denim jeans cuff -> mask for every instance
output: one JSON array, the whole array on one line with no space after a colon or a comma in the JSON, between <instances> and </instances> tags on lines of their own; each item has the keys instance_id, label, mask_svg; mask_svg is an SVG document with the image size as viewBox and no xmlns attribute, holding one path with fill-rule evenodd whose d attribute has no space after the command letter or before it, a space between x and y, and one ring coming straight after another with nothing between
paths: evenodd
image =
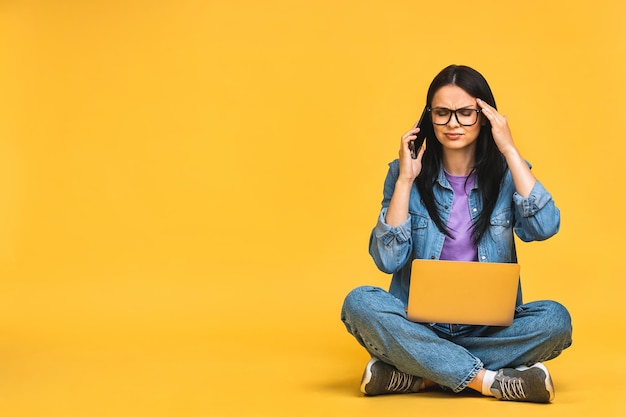
<instances>
[{"instance_id":1,"label":"denim jeans cuff","mask_svg":"<svg viewBox=\"0 0 626 417\"><path fill-rule=\"evenodd\" d=\"M477 359L471 371L463 381L457 386L452 388L452 389L456 394L466 389L468 385L484 367L484 365L481 361Z\"/></svg>"}]
</instances>

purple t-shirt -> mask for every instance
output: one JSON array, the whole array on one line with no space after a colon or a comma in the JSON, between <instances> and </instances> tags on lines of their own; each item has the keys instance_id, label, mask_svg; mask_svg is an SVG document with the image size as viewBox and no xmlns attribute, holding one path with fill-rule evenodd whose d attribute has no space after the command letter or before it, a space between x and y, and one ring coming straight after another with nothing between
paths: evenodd
<instances>
[{"instance_id":1,"label":"purple t-shirt","mask_svg":"<svg viewBox=\"0 0 626 417\"><path fill-rule=\"evenodd\" d=\"M454 191L454 199L447 227L453 238L446 236L444 242L440 258L442 260L471 261L478 261L477 248L474 246L472 234L472 223L469 205L468 196L475 180L475 173L468 177L451 175L445 172L446 177Z\"/></svg>"}]
</instances>

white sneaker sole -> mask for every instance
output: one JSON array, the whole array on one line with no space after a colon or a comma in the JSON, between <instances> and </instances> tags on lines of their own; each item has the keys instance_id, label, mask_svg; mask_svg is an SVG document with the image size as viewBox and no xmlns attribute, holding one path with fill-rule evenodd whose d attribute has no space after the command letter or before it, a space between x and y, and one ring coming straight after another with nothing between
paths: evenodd
<instances>
[{"instance_id":1,"label":"white sneaker sole","mask_svg":"<svg viewBox=\"0 0 626 417\"><path fill-rule=\"evenodd\" d=\"M367 394L365 388L367 384L371 381L372 376L371 369L374 363L378 362L379 360L378 358L372 357L368 363L367 363L362 379L360 389L363 394Z\"/></svg>"}]
</instances>

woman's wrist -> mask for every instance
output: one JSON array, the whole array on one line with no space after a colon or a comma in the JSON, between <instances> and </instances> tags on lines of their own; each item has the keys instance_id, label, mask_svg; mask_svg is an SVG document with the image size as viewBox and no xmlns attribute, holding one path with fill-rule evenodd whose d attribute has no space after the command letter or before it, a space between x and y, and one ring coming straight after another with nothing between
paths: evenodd
<instances>
[{"instance_id":1,"label":"woman's wrist","mask_svg":"<svg viewBox=\"0 0 626 417\"><path fill-rule=\"evenodd\" d=\"M416 179L404 178L401 177L396 180L396 188L401 188L410 189Z\"/></svg>"},{"instance_id":2,"label":"woman's wrist","mask_svg":"<svg viewBox=\"0 0 626 417\"><path fill-rule=\"evenodd\" d=\"M521 155L515 146L510 146L509 148L501 152L507 161L508 162L512 162L517 161L522 159Z\"/></svg>"}]
</instances>

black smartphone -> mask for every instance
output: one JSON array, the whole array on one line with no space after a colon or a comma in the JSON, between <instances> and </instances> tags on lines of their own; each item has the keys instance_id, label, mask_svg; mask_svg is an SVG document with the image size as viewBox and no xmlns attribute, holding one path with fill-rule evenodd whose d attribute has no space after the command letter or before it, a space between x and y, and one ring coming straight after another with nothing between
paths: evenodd
<instances>
[{"instance_id":1,"label":"black smartphone","mask_svg":"<svg viewBox=\"0 0 626 417\"><path fill-rule=\"evenodd\" d=\"M410 149L412 159L417 159L417 155L423 143L426 138L425 133L422 128L422 123L428 112L428 108L426 105L415 127L421 129L417 134L417 139L409 141L409 151Z\"/></svg>"}]
</instances>

